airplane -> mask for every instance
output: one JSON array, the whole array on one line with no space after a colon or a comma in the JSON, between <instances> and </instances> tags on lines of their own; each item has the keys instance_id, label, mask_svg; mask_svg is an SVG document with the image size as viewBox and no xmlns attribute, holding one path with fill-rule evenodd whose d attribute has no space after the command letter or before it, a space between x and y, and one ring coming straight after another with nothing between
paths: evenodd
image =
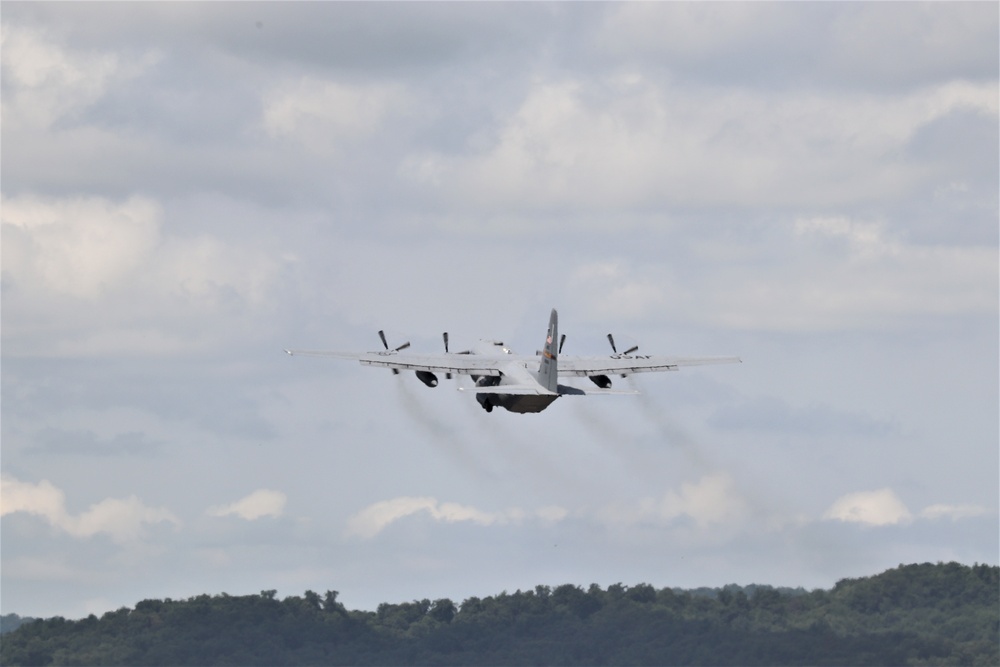
<instances>
[{"instance_id":1,"label":"airplane","mask_svg":"<svg viewBox=\"0 0 1000 667\"><path fill-rule=\"evenodd\" d=\"M482 340L473 349L454 353L449 352L447 331L443 335L445 354L403 352L410 346L408 342L390 349L383 331L378 331L384 350L363 353L305 350L284 350L288 355L336 358L359 361L362 365L390 368L395 375L402 371L414 371L418 379L428 387L437 387L439 372L450 378L454 375L469 375L475 384L472 390L481 406L489 413L497 406L515 413L538 413L562 396L633 394L638 392L612 390L611 375L620 374L623 378L632 373L675 371L684 366L742 362L739 357L674 357L636 354L638 345L619 354L611 333L607 335L613 354L605 356L560 356L566 336L558 337L558 313L554 308L551 312L544 348L533 356L517 355L500 341ZM585 389L559 384L559 376L587 377L598 387Z\"/></svg>"}]
</instances>

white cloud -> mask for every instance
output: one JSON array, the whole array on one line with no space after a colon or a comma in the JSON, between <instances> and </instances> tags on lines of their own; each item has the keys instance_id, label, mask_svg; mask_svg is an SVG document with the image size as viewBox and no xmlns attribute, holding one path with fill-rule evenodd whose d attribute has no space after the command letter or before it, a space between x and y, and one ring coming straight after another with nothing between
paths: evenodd
<instances>
[{"instance_id":1,"label":"white cloud","mask_svg":"<svg viewBox=\"0 0 1000 667\"><path fill-rule=\"evenodd\" d=\"M22 481L5 474L0 479L0 516L20 512L41 516L52 525L75 537L84 538L104 533L117 543L133 542L141 538L144 525L165 522L180 526L180 520L165 508L148 508L134 495L124 499L108 498L93 505L84 512L74 517L66 510L64 493L46 480L34 484Z\"/></svg>"},{"instance_id":2,"label":"white cloud","mask_svg":"<svg viewBox=\"0 0 1000 667\"><path fill-rule=\"evenodd\" d=\"M902 193L919 185L928 173L924 166L896 158L921 126L957 111L970 111L992 119L998 115L998 86L957 81L927 88L905 96L807 92L796 94L770 90L690 88L628 74L585 85L582 81L538 81L515 112L501 122L492 146L464 155L425 153L411 155L403 164L402 174L439 194L450 203L515 210L569 207L592 214L592 209L643 207L667 203L679 206L726 206L847 205Z\"/></svg>"},{"instance_id":3,"label":"white cloud","mask_svg":"<svg viewBox=\"0 0 1000 667\"><path fill-rule=\"evenodd\" d=\"M30 194L2 199L2 220L4 227L3 270L16 285L35 288L42 287L54 293L92 299L122 287L139 285L156 290L166 296L184 296L217 300L219 290L231 290L250 302L262 301L277 264L261 252L235 248L205 234L191 238L163 236L164 214L158 202L145 197L135 196L120 202L101 197L46 198Z\"/></svg>"},{"instance_id":4,"label":"white cloud","mask_svg":"<svg viewBox=\"0 0 1000 667\"><path fill-rule=\"evenodd\" d=\"M833 238L844 238L850 243L853 250L861 255L875 255L891 253L898 248L895 244L888 243L882 238L881 224L855 220L844 216L835 217L818 217L797 219L794 223L794 227L796 234L803 236L815 235Z\"/></svg>"},{"instance_id":5,"label":"white cloud","mask_svg":"<svg viewBox=\"0 0 1000 667\"><path fill-rule=\"evenodd\" d=\"M847 494L838 499L823 515L823 519L865 524L876 526L894 525L908 523L916 519L932 521L942 519L949 519L955 521L983 516L991 512L986 507L970 504L934 504L925 508L915 515L911 513L899 498L889 488L879 490Z\"/></svg>"},{"instance_id":6,"label":"white cloud","mask_svg":"<svg viewBox=\"0 0 1000 667\"><path fill-rule=\"evenodd\" d=\"M5 23L0 29L4 85L3 115L5 124L22 125L45 128L62 118L77 113L100 99L114 82L134 77L158 59L153 53L139 58L124 58L112 52L80 51L63 47L53 42L46 33Z\"/></svg>"},{"instance_id":7,"label":"white cloud","mask_svg":"<svg viewBox=\"0 0 1000 667\"><path fill-rule=\"evenodd\" d=\"M886 235L882 224L839 217L796 220L796 252L812 260L812 269L801 273L797 281L777 281L771 286L781 295L775 302L787 304L786 315L794 317L799 312L817 324L834 325L838 322L865 321L878 324L886 319L925 314L941 315L983 314L996 312L998 259L995 248L972 246L925 246L910 244ZM844 239L847 247L840 251L822 247L824 240ZM786 316L786 326L797 327L807 323L788 322Z\"/></svg>"},{"instance_id":8,"label":"white cloud","mask_svg":"<svg viewBox=\"0 0 1000 667\"><path fill-rule=\"evenodd\" d=\"M627 3L613 6L598 37L600 46L613 52L633 54L637 52L658 53L684 60L703 57L733 49L735 45L746 44L757 40L779 38L781 23L781 12L763 3L739 3L722 8L709 3Z\"/></svg>"},{"instance_id":9,"label":"white cloud","mask_svg":"<svg viewBox=\"0 0 1000 667\"><path fill-rule=\"evenodd\" d=\"M847 522L860 523L876 526L892 525L909 522L913 517L901 500L890 489L886 488L880 490L847 494L838 499L826 512L822 518Z\"/></svg>"},{"instance_id":10,"label":"white cloud","mask_svg":"<svg viewBox=\"0 0 1000 667\"><path fill-rule=\"evenodd\" d=\"M424 512L437 521L446 523L469 522L484 526L499 524L517 523L532 517L551 522L560 521L568 515L565 509L555 506L546 506L532 513L517 508L513 508L497 512L487 512L471 506L448 502L441 502L431 497L400 497L378 502L363 509L348 520L346 535L368 539L375 536L391 524L413 514Z\"/></svg>"},{"instance_id":11,"label":"white cloud","mask_svg":"<svg viewBox=\"0 0 1000 667\"><path fill-rule=\"evenodd\" d=\"M704 324L758 330L811 331L865 329L884 329L896 325L910 326L912 317L925 316L939 317L996 314L998 299L997 273L1000 262L995 247L968 245L920 245L891 234L882 221L840 216L799 217L784 225L773 225L759 240L733 239L682 240L688 258L700 260L707 269L671 261L676 255L639 262L614 259L581 262L570 273L567 290L596 318L665 317Z\"/></svg>"},{"instance_id":12,"label":"white cloud","mask_svg":"<svg viewBox=\"0 0 1000 667\"><path fill-rule=\"evenodd\" d=\"M629 318L637 318L660 312L665 305L675 303L668 293L670 289L669 281L659 272L643 273L622 260L604 260L580 265L572 273L569 280L570 293L585 300L590 316L599 319L613 321Z\"/></svg>"},{"instance_id":13,"label":"white cloud","mask_svg":"<svg viewBox=\"0 0 1000 667\"><path fill-rule=\"evenodd\" d=\"M227 505L210 508L207 514L218 517L235 516L250 521L266 517L278 517L282 515L287 501L287 496L279 491L260 489L237 501Z\"/></svg>"},{"instance_id":14,"label":"white cloud","mask_svg":"<svg viewBox=\"0 0 1000 667\"><path fill-rule=\"evenodd\" d=\"M236 295L249 305L262 305L269 296L271 285L278 271L278 262L263 252L234 245L208 235L200 235L192 238L174 238L166 240L158 250L157 264L153 269L151 276L164 291L179 296L191 298L209 307L216 307L232 295Z\"/></svg>"},{"instance_id":15,"label":"white cloud","mask_svg":"<svg viewBox=\"0 0 1000 667\"><path fill-rule=\"evenodd\" d=\"M4 474L0 479L0 490L0 516L18 512L25 512L49 517L51 521L61 518L65 515L65 498L64 493L45 479L37 484L26 483Z\"/></svg>"},{"instance_id":16,"label":"white cloud","mask_svg":"<svg viewBox=\"0 0 1000 667\"><path fill-rule=\"evenodd\" d=\"M170 353L206 344L205 337L214 333L199 325L196 340L184 328L192 319L225 314L236 317L269 307L282 262L268 249L226 242L212 235L177 236L164 233L171 225L158 201L137 195L121 201L100 197L48 197L28 194L2 198L2 267L6 318L4 330L5 345L37 352L88 356L112 353Z\"/></svg>"},{"instance_id":17,"label":"white cloud","mask_svg":"<svg viewBox=\"0 0 1000 667\"><path fill-rule=\"evenodd\" d=\"M736 79L748 66L759 71L771 58L781 57L781 73L792 82L796 73L809 74L811 82L848 82L856 85L900 86L983 68L983 63L995 60L995 14L987 4L975 3L959 6L933 2L915 9L894 3L851 3L831 12L814 4L788 6L765 3L622 3L613 5L595 42L608 52L629 57L648 56L677 70L705 78ZM771 80L773 73L764 72L761 80Z\"/></svg>"},{"instance_id":18,"label":"white cloud","mask_svg":"<svg viewBox=\"0 0 1000 667\"><path fill-rule=\"evenodd\" d=\"M985 515L990 511L986 508L981 506L969 504L956 505L942 504L935 504L925 508L919 513L920 518L931 520L946 518L955 521L967 518L972 518Z\"/></svg>"},{"instance_id":19,"label":"white cloud","mask_svg":"<svg viewBox=\"0 0 1000 667\"><path fill-rule=\"evenodd\" d=\"M343 141L364 138L375 130L392 109L405 107L407 103L405 92L398 86L381 84L350 85L308 77L304 77L296 83L275 88L264 95L262 124L265 130L272 137L291 138L311 150L325 151L335 149Z\"/></svg>"},{"instance_id":20,"label":"white cloud","mask_svg":"<svg viewBox=\"0 0 1000 667\"><path fill-rule=\"evenodd\" d=\"M119 203L100 197L81 197L61 199L48 199L30 195L9 198L2 200L3 248L3 271L11 277L16 285L39 285L55 293L90 299L95 298L127 281L135 270L145 265L148 255L158 243L162 212L158 205L150 199L136 196Z\"/></svg>"},{"instance_id":21,"label":"white cloud","mask_svg":"<svg viewBox=\"0 0 1000 667\"><path fill-rule=\"evenodd\" d=\"M67 528L68 532L79 537L85 537L103 533L110 535L117 542L126 542L133 541L141 537L142 529L145 524L164 522L172 523L178 527L181 521L165 508L148 508L134 495L124 499L108 498L92 506L76 518L71 518Z\"/></svg>"},{"instance_id":22,"label":"white cloud","mask_svg":"<svg viewBox=\"0 0 1000 667\"><path fill-rule=\"evenodd\" d=\"M616 505L605 508L597 513L600 519L612 525L627 525L640 523L669 524L681 518L690 519L701 528L730 523L745 515L747 505L737 492L730 475L721 473L706 476L694 483L683 483L679 492L672 490L657 498L646 498L632 505Z\"/></svg>"},{"instance_id":23,"label":"white cloud","mask_svg":"<svg viewBox=\"0 0 1000 667\"><path fill-rule=\"evenodd\" d=\"M563 507L553 505L540 508L536 511L536 516L540 519L550 522L556 522L564 520L570 513Z\"/></svg>"}]
</instances>

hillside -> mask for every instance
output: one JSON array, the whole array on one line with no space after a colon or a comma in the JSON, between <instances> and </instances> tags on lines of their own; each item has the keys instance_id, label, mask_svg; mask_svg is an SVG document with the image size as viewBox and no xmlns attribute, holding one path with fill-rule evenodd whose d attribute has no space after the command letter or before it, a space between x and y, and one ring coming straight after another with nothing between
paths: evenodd
<instances>
[{"instance_id":1,"label":"hillside","mask_svg":"<svg viewBox=\"0 0 1000 667\"><path fill-rule=\"evenodd\" d=\"M55 618L28 623L3 637L0 660L3 665L305 665L309 664L356 665L593 665L616 664L651 665L1000 665L1000 567L949 564L906 565L869 578L841 580L832 590L805 591L757 586L685 591L641 585L580 588L571 584L469 599L458 605L447 599L380 605L375 612L348 611L338 602L336 591L277 599L274 590L251 596L203 595L185 600L144 600L134 607L76 621Z\"/></svg>"},{"instance_id":2,"label":"hillside","mask_svg":"<svg viewBox=\"0 0 1000 667\"><path fill-rule=\"evenodd\" d=\"M29 617L21 617L16 614L5 614L0 617L0 635L13 631L25 623L36 620L36 619Z\"/></svg>"}]
</instances>

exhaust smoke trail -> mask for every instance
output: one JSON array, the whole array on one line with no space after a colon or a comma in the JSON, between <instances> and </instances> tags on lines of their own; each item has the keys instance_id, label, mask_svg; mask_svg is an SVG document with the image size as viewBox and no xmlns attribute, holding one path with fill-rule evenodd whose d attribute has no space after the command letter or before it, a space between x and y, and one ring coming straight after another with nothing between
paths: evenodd
<instances>
[{"instance_id":1,"label":"exhaust smoke trail","mask_svg":"<svg viewBox=\"0 0 1000 667\"><path fill-rule=\"evenodd\" d=\"M403 409L413 421L426 432L431 443L450 459L467 472L486 477L495 477L495 474L482 465L449 425L436 419L425 404L415 393L415 389L401 374L397 379L397 389Z\"/></svg>"},{"instance_id":2,"label":"exhaust smoke trail","mask_svg":"<svg viewBox=\"0 0 1000 667\"><path fill-rule=\"evenodd\" d=\"M553 488L566 489L575 493L586 493L587 486L585 482L574 477L545 454L539 443L546 442L552 447L545 447L551 451L560 445L550 437L534 438L527 442L522 441L529 431L521 426L531 427L533 419L545 420L547 416L521 415L508 413L502 409L495 409L492 413L486 414L475 400L466 400L470 414L478 426L477 437L488 442L491 446L518 475L518 479L529 483L543 495L550 495ZM507 425L512 419L516 429Z\"/></svg>"},{"instance_id":3,"label":"exhaust smoke trail","mask_svg":"<svg viewBox=\"0 0 1000 667\"><path fill-rule=\"evenodd\" d=\"M662 437L673 447L680 449L687 460L697 468L697 473L703 476L717 472L722 472L732 477L735 489L746 504L748 510L767 524L784 521L780 508L782 504L777 501L771 489L748 478L746 474L732 475L724 466L717 463L705 454L705 446L671 420L665 410L656 405L652 398L647 394L640 392L638 396L638 404L643 414L657 429ZM633 388L638 390L638 386L630 375L628 381Z\"/></svg>"},{"instance_id":4,"label":"exhaust smoke trail","mask_svg":"<svg viewBox=\"0 0 1000 667\"><path fill-rule=\"evenodd\" d=\"M638 406L641 413L648 422L655 427L658 433L670 446L680 450L690 463L696 467L698 473L703 474L711 472L719 467L703 454L702 449L692 436L671 420L665 410L655 404L651 397L646 393L642 392L633 377L629 376L627 380L631 388L638 392L636 396Z\"/></svg>"}]
</instances>

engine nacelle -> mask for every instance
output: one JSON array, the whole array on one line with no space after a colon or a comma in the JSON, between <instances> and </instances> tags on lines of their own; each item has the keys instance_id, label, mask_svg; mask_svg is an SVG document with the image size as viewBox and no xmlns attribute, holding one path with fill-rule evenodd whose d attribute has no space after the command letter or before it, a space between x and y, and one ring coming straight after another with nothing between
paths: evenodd
<instances>
[{"instance_id":1,"label":"engine nacelle","mask_svg":"<svg viewBox=\"0 0 1000 667\"><path fill-rule=\"evenodd\" d=\"M432 372L424 371L416 371L415 373L418 379L428 387L436 387L438 384L438 378Z\"/></svg>"},{"instance_id":2,"label":"engine nacelle","mask_svg":"<svg viewBox=\"0 0 1000 667\"><path fill-rule=\"evenodd\" d=\"M612 382L610 378L606 375L599 375L595 376L589 376L589 378L594 384L603 389L607 389L612 386Z\"/></svg>"}]
</instances>

